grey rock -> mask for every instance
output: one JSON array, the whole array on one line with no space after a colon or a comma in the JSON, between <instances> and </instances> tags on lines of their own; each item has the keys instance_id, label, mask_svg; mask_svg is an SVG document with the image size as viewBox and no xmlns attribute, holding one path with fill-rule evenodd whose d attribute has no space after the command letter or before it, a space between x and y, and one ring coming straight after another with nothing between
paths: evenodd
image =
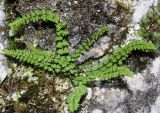
<instances>
[{"instance_id":1,"label":"grey rock","mask_svg":"<svg viewBox=\"0 0 160 113\"><path fill-rule=\"evenodd\" d=\"M4 55L3 54L3 49L7 47L7 43L6 38L4 32L5 31L0 31L0 85L2 81L3 83L3 80L7 77L8 71L7 61ZM0 2L0 27L2 27L6 24L4 24L5 15L4 10L4 6L3 2Z\"/></svg>"},{"instance_id":2,"label":"grey rock","mask_svg":"<svg viewBox=\"0 0 160 113\"><path fill-rule=\"evenodd\" d=\"M148 68L141 73L135 75L134 74L132 78L126 77L123 78L123 82L125 83L123 87L119 87L114 85L113 83L111 87L105 86L100 87L102 88L93 88L93 94L92 103L90 103L90 106L87 113L93 112L95 109L99 109L103 111L102 113L129 113L127 112L136 113L159 113L160 109L159 111L160 101L159 103L160 97L160 69L159 71L160 63L160 57L158 57L151 63L153 64L148 65Z\"/></svg>"},{"instance_id":3,"label":"grey rock","mask_svg":"<svg viewBox=\"0 0 160 113\"><path fill-rule=\"evenodd\" d=\"M132 18L130 12L123 10L119 10L119 7L124 7L121 4L117 5L117 1L121 0L81 0L77 1L65 0L50 0L40 1L42 0L28 2L24 0L20 0L19 5L14 8L19 14L22 14L29 10L34 9L40 9L43 7L48 8L54 10L59 13L62 19L69 21L68 28L70 32L68 39L71 45L71 50L73 51L81 45L81 42L85 41L87 37L91 36L99 27L103 25L112 24L111 29L106 36L105 36L94 45L92 49L83 56L81 56L78 60L79 63L83 63L83 62L91 57L97 58L105 54L106 49L113 49L109 47L111 46L118 47L123 41L126 37L127 28L126 27ZM116 81L114 82L103 86L102 84L100 88L94 88L92 92L92 99L89 106L85 110L82 108L87 113L149 113L160 113L159 105L160 106L159 99L160 101L160 87L159 89L160 81L160 73L159 69L160 65L160 58L157 58L152 64L151 66L141 73L136 74L133 78L124 77L123 81L117 82ZM43 28L34 26L31 24L24 28L25 30L23 39L25 39L25 43L29 44L34 42L38 45L43 49L50 49L55 50L54 46L54 31L52 31L52 27ZM3 72L6 76L6 63L2 62L0 64L3 68L0 68L0 73ZM10 15L10 19L13 19L16 15L11 13ZM135 23L141 16L137 16L134 20ZM66 87L62 87L62 89L66 90ZM151 0L152 3L155 0ZM116 82L118 85L115 85L115 83ZM48 43L52 41L53 43ZM144 1L147 3L147 0ZM38 30L35 28L39 28ZM48 37L53 36L50 38Z\"/></svg>"}]
</instances>

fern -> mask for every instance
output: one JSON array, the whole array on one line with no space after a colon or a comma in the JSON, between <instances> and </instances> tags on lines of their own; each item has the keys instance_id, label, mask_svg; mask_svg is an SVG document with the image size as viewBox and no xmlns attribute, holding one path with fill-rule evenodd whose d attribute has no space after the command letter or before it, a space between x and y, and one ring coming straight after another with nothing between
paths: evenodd
<instances>
[{"instance_id":1,"label":"fern","mask_svg":"<svg viewBox=\"0 0 160 113\"><path fill-rule=\"evenodd\" d=\"M108 31L108 27L106 26L101 27L97 32L96 32L90 37L92 38L88 38L87 41L82 43L82 46L81 46L73 52L71 56L73 59L78 59L76 58L80 57L80 55L83 55L87 50L88 52L88 50L93 44L95 42L106 32Z\"/></svg>"},{"instance_id":2,"label":"fern","mask_svg":"<svg viewBox=\"0 0 160 113\"><path fill-rule=\"evenodd\" d=\"M4 52L7 55L18 60L32 64L38 67L44 68L46 70L57 74L72 75L71 79L75 88L75 89L70 95L69 93L68 104L69 109L72 113L78 110L80 101L82 96L84 96L87 92L87 85L94 81L98 78L100 80L106 80L117 77L124 76L130 76L133 74L132 73L126 66L122 66L123 62L133 50L140 50L146 52L154 52L156 51L156 47L151 43L146 41L147 40L139 40L130 42L130 43L123 47L116 50L106 59L104 61L97 64L96 68L92 67L87 69L89 70L85 72L85 69L80 69L78 64L76 62L78 57L79 57L89 50L89 49L104 33L108 31L108 26L104 26L102 27L89 38L88 38L86 42L83 42L81 46L71 53L69 51L69 44L65 37L67 37L69 33L66 27L67 27L67 22L65 21L61 21L59 16L55 13L50 10L42 9L44 10L34 10L27 13L21 17L18 18L9 24L9 25L16 35L21 32L19 32L22 26L26 25L31 22L33 23L41 20L44 21L50 21L54 23L55 23L56 31L56 37L55 41L56 45L56 51L44 51L36 48L32 46L28 46L28 48L23 50L18 49L14 50L10 49L5 49ZM154 33L154 35L158 37L160 33ZM144 23L148 24L148 20L145 20ZM79 75L85 75L83 76L77 76ZM151 16L151 14L147 15Z\"/></svg>"},{"instance_id":3,"label":"fern","mask_svg":"<svg viewBox=\"0 0 160 113\"><path fill-rule=\"evenodd\" d=\"M30 23L31 22L37 22L41 20L45 21L49 21L53 22L57 24L61 21L60 20L59 16L52 11L50 10L42 9L44 10L34 10L27 13L18 18L9 24L9 25L13 30L15 34L19 32L20 28L25 25Z\"/></svg>"},{"instance_id":4,"label":"fern","mask_svg":"<svg viewBox=\"0 0 160 113\"><path fill-rule=\"evenodd\" d=\"M46 21L50 21L54 23L55 23L56 29L56 47L57 51L56 52L55 51L56 55L52 61L57 64L53 64L55 65L50 64L46 64L47 66L48 67L44 66L43 67L51 69L58 73L61 72L68 72L73 73L77 72L75 65L70 63L72 59L71 58L69 55L69 51L68 48L69 44L65 38L69 33L67 29L66 30L67 23L66 21L62 22L60 20L59 16L50 10L42 9L44 10L37 10L31 11L27 13L20 18L18 18L9 24L9 25L14 32L15 32L15 36L20 30L20 28L25 25L31 22L37 22L40 20ZM43 55L47 54L42 52L43 51L38 52L37 49L36 49L32 47L32 51L33 51L37 54L29 53L33 56L32 57L36 55L36 54ZM8 51L6 54L10 55L12 54L7 54L12 52L15 50L11 50L11 52ZM24 61L28 60L29 61L30 57L25 58L27 59L23 59ZM18 57L19 55L19 53L17 52L13 52L16 53ZM24 54L28 54L28 52L23 52ZM33 64L34 62L27 62Z\"/></svg>"},{"instance_id":5,"label":"fern","mask_svg":"<svg viewBox=\"0 0 160 113\"><path fill-rule=\"evenodd\" d=\"M8 25L12 28L15 34L19 32L17 31L20 31L20 28L25 25L31 22L37 22L41 20L46 21L50 21L54 23L55 23L56 27L56 41L57 47L56 45L59 54L67 54L69 53L68 48L69 43L63 38L69 34L69 33L67 29L66 28L67 22L61 22L59 16L50 10L42 9L44 10L37 10L31 11L27 13L20 18L20 17L15 20Z\"/></svg>"},{"instance_id":6,"label":"fern","mask_svg":"<svg viewBox=\"0 0 160 113\"><path fill-rule=\"evenodd\" d=\"M79 86L75 87L75 90L71 93L69 94L68 101L68 106L71 112L77 111L79 107L79 103L81 99L81 97L85 95L87 92L87 87L81 84Z\"/></svg>"},{"instance_id":7,"label":"fern","mask_svg":"<svg viewBox=\"0 0 160 113\"><path fill-rule=\"evenodd\" d=\"M113 67L104 69L96 70L92 72L89 72L85 73L85 76L76 77L73 81L75 85L83 84L86 85L90 83L91 82L95 81L96 79L101 80L106 80L117 77L126 75L127 76L131 76L132 74L132 73L127 67L123 66L118 66L120 67L115 66Z\"/></svg>"},{"instance_id":8,"label":"fern","mask_svg":"<svg viewBox=\"0 0 160 113\"><path fill-rule=\"evenodd\" d=\"M16 59L27 62L28 63L33 64L38 67L44 68L44 69L49 71L54 72L54 70L60 68L60 66L56 64L54 64L53 59L55 57L55 53L54 52L50 53L42 51L44 52L42 52L41 53L39 49L38 52L31 51L17 50L19 49L15 50L9 50L5 49L4 51L6 55L7 55Z\"/></svg>"},{"instance_id":9,"label":"fern","mask_svg":"<svg viewBox=\"0 0 160 113\"><path fill-rule=\"evenodd\" d=\"M136 40L138 41L133 41L128 44L125 46L121 48L119 48L112 53L112 55L111 55L106 59L102 61L104 62L102 62L98 64L97 64L96 68L87 69L89 70L87 71L91 71L103 68L109 68L115 65L117 65L121 66L123 64L123 60L127 60L126 59L133 50L140 50L146 52L155 52L157 49L154 44L151 43L146 41L147 40Z\"/></svg>"},{"instance_id":10,"label":"fern","mask_svg":"<svg viewBox=\"0 0 160 113\"><path fill-rule=\"evenodd\" d=\"M159 31L160 33L159 29L160 21L159 15L160 11L160 2L155 9L154 7L154 11L149 11L146 16L147 17L142 18L141 21L140 26L141 24L141 28L142 29L138 30L138 34L143 37L145 38L149 38L152 37L152 40L158 39L159 41L160 37L160 35Z\"/></svg>"}]
</instances>

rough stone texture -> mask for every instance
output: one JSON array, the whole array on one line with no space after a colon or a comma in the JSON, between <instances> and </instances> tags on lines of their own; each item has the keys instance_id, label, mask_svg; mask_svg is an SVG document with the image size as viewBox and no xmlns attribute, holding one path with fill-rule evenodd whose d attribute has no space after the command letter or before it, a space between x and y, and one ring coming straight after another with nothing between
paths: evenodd
<instances>
[{"instance_id":1,"label":"rough stone texture","mask_svg":"<svg viewBox=\"0 0 160 113\"><path fill-rule=\"evenodd\" d=\"M90 96L93 98L90 101L90 106L84 107L80 113L93 113L97 112L104 113L158 113L160 112L159 108L160 104L159 102L160 92L160 87L159 89L160 83L159 81L160 77L160 73L159 69L160 65L160 57L158 57L151 63L153 64L148 65L147 69L143 68L144 71L140 73L139 74L136 68L140 65L139 64L143 65L142 62L144 63L144 59L147 59L145 58L141 58L141 59L137 61L139 62L137 66L137 63L133 59L129 60L130 66L129 67L134 70L133 71L137 73L132 78L124 77L122 80L124 81L111 80L104 84L99 84L100 88L93 88L92 93L94 95ZM130 40L137 39L141 39L141 37L140 37L135 34L135 30L140 28L139 27L138 23L137 25L136 22L138 22L140 18L146 14L146 9L150 9L149 8L152 4L156 5L157 0L148 1L146 0L140 0L133 17L133 21L134 25L130 25L128 26L132 26L127 36L127 40L124 42L128 43ZM145 9L145 12L138 13L140 12L137 8L139 6L143 9ZM142 60L141 63L138 61ZM137 56L135 57L139 57L141 56ZM146 61L148 62L150 58L148 60ZM137 15L139 16L134 16ZM133 62L135 63L130 63Z\"/></svg>"},{"instance_id":2,"label":"rough stone texture","mask_svg":"<svg viewBox=\"0 0 160 113\"><path fill-rule=\"evenodd\" d=\"M157 57L148 67L148 68L141 73L139 73L133 76L133 78L124 77L123 80L124 83L122 87L117 87L113 82L112 86L107 85L105 86L101 86L101 88L93 88L92 103L90 103L90 107L86 109L90 110L85 113L94 113L96 109L97 110L101 110L102 113L159 113L159 108L158 108L160 105L159 101L160 93L160 75L160 71L158 67L160 67L160 57ZM122 84L122 82L118 84Z\"/></svg>"},{"instance_id":3,"label":"rough stone texture","mask_svg":"<svg viewBox=\"0 0 160 113\"><path fill-rule=\"evenodd\" d=\"M80 45L81 42L83 41L98 29L101 25L111 24L111 28L107 35L97 42L91 50L79 59L79 64L91 57L97 58L105 54L108 50L112 51L114 49L126 39L126 36L130 20L134 21L131 23L135 23L142 17L135 14L134 13L134 17L139 17L135 19L131 19L132 12L128 13L132 7L137 0L133 0L133 3L129 1L121 0L56 0L15 0L10 3L6 10L10 15L6 16L6 20L10 20L13 19L29 10L37 8L40 9L43 7L52 9L59 13L62 19L69 21L68 27L70 34L68 39L71 45L70 49L73 50ZM158 56L148 68L141 73L135 75L131 78L124 77L123 79L117 79L95 84L100 87L93 88L93 90L89 89L89 93L79 112L82 113L159 113L160 111L159 106L160 108L160 87L159 89L160 81L160 73L159 69L160 65L160 59ZM39 47L45 49L50 49L54 50L54 25L48 26L42 22L35 25L30 24L24 27L24 35L20 38L27 44L33 43ZM66 95L57 95L51 98L55 103L49 103L50 106L48 111L53 108L58 108L62 111L57 111L63 113L67 111L65 100L66 100ZM140 59L138 63L135 63L137 59L133 60L134 57L129 60L125 63L135 72L139 72L139 67L138 65L145 61L149 61L150 57ZM40 96L43 96L52 89L59 90L59 87L65 92L70 86L67 87L63 85L56 86L56 88L52 88L50 84L48 85L43 85L44 89L40 91ZM137 26L138 25L133 25L135 29L133 31L129 30L127 37L126 43L133 39L138 39L142 38L134 34L133 33ZM15 97L17 101L17 96L15 96L14 89L11 88L7 91L10 92L10 97ZM39 108L34 107L31 112L36 112L37 109L46 110ZM148 3L148 1L149 0L138 0L141 2ZM0 99L0 104L4 104L4 100ZM158 0L151 0L149 3L150 4ZM60 101L63 101L62 105L58 106ZM31 79L30 82L36 81L35 79ZM0 72L1 73L1 70L5 70L4 68L0 68ZM62 83L63 79L58 82ZM147 5L147 9L149 9L149 5ZM4 58L0 56L0 60ZM43 25L46 27L39 27ZM1 63L0 61L0 66L4 63ZM20 68L19 74L22 70ZM142 7L141 3L139 6ZM13 84L15 85L18 81ZM54 109L53 112L56 112ZM52 43L48 43L52 41ZM113 47L113 45L117 45ZM2 72L4 74L6 72Z\"/></svg>"},{"instance_id":4,"label":"rough stone texture","mask_svg":"<svg viewBox=\"0 0 160 113\"><path fill-rule=\"evenodd\" d=\"M1 28L0 35L0 83L6 78L8 71L7 73L8 69L7 63L6 59L2 53L4 52L2 51L7 45L6 37L3 30ZM0 3L0 27L3 27L4 25L5 14L4 13L4 5L1 1Z\"/></svg>"},{"instance_id":5,"label":"rough stone texture","mask_svg":"<svg viewBox=\"0 0 160 113\"><path fill-rule=\"evenodd\" d=\"M158 2L158 0L139 0L138 4L136 5L134 14L133 15L133 23L135 23L139 22L142 17L145 16L145 15L150 8L150 6L153 6L151 5L156 6Z\"/></svg>"},{"instance_id":6,"label":"rough stone texture","mask_svg":"<svg viewBox=\"0 0 160 113\"><path fill-rule=\"evenodd\" d=\"M70 33L68 37L71 46L71 50L80 46L82 41L85 41L86 38L91 36L94 32L102 26L104 25L111 24L111 29L105 38L98 42L98 45L93 46L95 47L94 51L93 49L83 57L82 62L87 59L93 56L97 57L101 56L108 51L108 49L112 47L112 45L119 45L124 38L125 40L125 36L127 32L127 28L125 27L131 19L131 16L130 9L126 9L121 6L123 5L119 2L112 0L80 0L76 1L72 0L38 0L34 1L28 0L23 0L18 1L15 1L9 4L8 4L10 7L7 6L7 10L8 12L12 12L7 17L8 20L11 20L21 15L30 10L35 9L48 8L58 12L61 17L62 20L67 20L68 22L68 28ZM27 44L35 42L37 45L44 49L50 49L54 50L54 29L53 31L54 25L46 26L46 24L42 22L36 25L28 24L30 25L24 27L23 30L24 29L23 37L21 37L21 40L25 40ZM45 40L52 40L52 43L49 43ZM38 31L43 33L39 34L37 33ZM43 28L39 26L44 26ZM41 40L43 38L45 41ZM15 5L18 4L20 5ZM29 36L27 35L30 34Z\"/></svg>"}]
</instances>

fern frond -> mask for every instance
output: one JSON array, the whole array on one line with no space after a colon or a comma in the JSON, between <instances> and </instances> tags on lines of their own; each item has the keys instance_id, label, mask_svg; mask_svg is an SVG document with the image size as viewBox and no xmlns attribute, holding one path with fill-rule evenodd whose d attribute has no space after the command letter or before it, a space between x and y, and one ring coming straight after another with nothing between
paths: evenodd
<instances>
[{"instance_id":1,"label":"fern frond","mask_svg":"<svg viewBox=\"0 0 160 113\"><path fill-rule=\"evenodd\" d=\"M104 69L103 67L103 69L99 69L92 72L89 72L85 73L85 76L80 76L75 78L73 81L75 85L82 84L84 84L85 85L90 83L91 82L95 81L97 79L102 80L106 80L111 79L116 77L125 76L123 75L127 76L131 76L133 74L131 70L130 72L130 69L125 66L121 66L117 67L118 66L112 66L114 67Z\"/></svg>"},{"instance_id":2,"label":"fern frond","mask_svg":"<svg viewBox=\"0 0 160 113\"><path fill-rule=\"evenodd\" d=\"M18 50L19 49L15 50L9 50L5 49L4 52L7 55L13 58L29 63L34 65L38 67L44 68L44 69L49 71L54 72L54 69L61 67L56 64L52 64L53 62L54 56L55 58L55 53L44 52L44 51L40 53L39 50L35 50L38 51L39 54L37 54L37 52L32 51Z\"/></svg>"},{"instance_id":3,"label":"fern frond","mask_svg":"<svg viewBox=\"0 0 160 113\"><path fill-rule=\"evenodd\" d=\"M93 44L94 43L105 33L108 31L108 26L104 26L102 27L89 38L88 37L87 41L82 43L82 46L81 46L73 52L71 56L73 59L78 59L76 58L80 57L80 55L83 55L86 51L90 50L89 49Z\"/></svg>"},{"instance_id":4,"label":"fern frond","mask_svg":"<svg viewBox=\"0 0 160 113\"><path fill-rule=\"evenodd\" d=\"M20 60L26 62L30 64L32 64L38 67L44 68L46 70L57 73L65 73L70 72L68 73L74 74L78 72L75 64L70 62L72 61L70 56L60 56L56 54L58 53L51 51L43 51L39 49L33 48L35 47L30 46L29 48L28 46L29 50L12 50L6 49L5 48L4 53L7 55L18 60Z\"/></svg>"},{"instance_id":5,"label":"fern frond","mask_svg":"<svg viewBox=\"0 0 160 113\"><path fill-rule=\"evenodd\" d=\"M66 29L67 23L66 21L62 22L61 22L57 24L56 25L56 45L57 51L59 55L64 56L69 55L69 51L68 46L69 48L69 43L68 42L65 38L69 33L70 32Z\"/></svg>"},{"instance_id":6,"label":"fern frond","mask_svg":"<svg viewBox=\"0 0 160 113\"><path fill-rule=\"evenodd\" d=\"M96 68L94 68L87 71L92 71L96 69L100 69L104 67L105 68L109 68L113 66L114 65L119 65L119 66L123 64L123 60L127 60L126 59L133 50L138 50L146 52L155 52L157 49L154 44L150 43L152 42L148 42L145 40L135 40L137 41L133 41L128 44L125 46L121 48L119 48L112 53L112 55L111 55L106 59L101 62L102 63L97 64Z\"/></svg>"},{"instance_id":7,"label":"fern frond","mask_svg":"<svg viewBox=\"0 0 160 113\"><path fill-rule=\"evenodd\" d=\"M81 84L79 86L75 87L75 90L71 93L69 94L68 101L68 105L70 112L74 112L78 110L79 106L79 103L83 95L84 96L87 92L87 87Z\"/></svg>"},{"instance_id":8,"label":"fern frond","mask_svg":"<svg viewBox=\"0 0 160 113\"><path fill-rule=\"evenodd\" d=\"M60 21L60 20L59 16L52 11L50 10L42 9L44 10L33 10L23 15L15 20L8 25L12 28L15 34L18 33L21 27L31 22L37 22L41 20L46 21L50 21L56 23L54 24L58 24Z\"/></svg>"},{"instance_id":9,"label":"fern frond","mask_svg":"<svg viewBox=\"0 0 160 113\"><path fill-rule=\"evenodd\" d=\"M41 10L34 10L27 13L20 18L20 17L15 20L8 25L13 29L13 31L16 33L14 34L18 33L18 32L22 26L27 24L31 22L33 23L38 21L41 20L46 21L50 21L54 23L55 23L56 29L56 43L57 53L60 55L65 56L69 54L69 52L68 48L69 44L65 38L63 37L66 37L69 33L70 32L66 29L67 23L66 21L62 22L61 23L59 15L55 14L54 12L50 10L43 9Z\"/></svg>"},{"instance_id":10,"label":"fern frond","mask_svg":"<svg viewBox=\"0 0 160 113\"><path fill-rule=\"evenodd\" d=\"M77 71L78 73L77 69L76 64L72 62L72 60L70 56L64 56L56 55L54 59L54 61L55 63L60 65L61 66L61 70L59 71L66 72L70 72L70 74L75 74Z\"/></svg>"}]
</instances>

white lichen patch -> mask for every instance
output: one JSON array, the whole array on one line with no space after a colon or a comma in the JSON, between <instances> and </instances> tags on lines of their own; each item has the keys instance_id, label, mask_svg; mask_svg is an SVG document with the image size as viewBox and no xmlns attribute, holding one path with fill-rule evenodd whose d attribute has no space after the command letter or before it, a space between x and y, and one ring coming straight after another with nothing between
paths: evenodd
<instances>
[{"instance_id":1,"label":"white lichen patch","mask_svg":"<svg viewBox=\"0 0 160 113\"><path fill-rule=\"evenodd\" d=\"M107 104L107 106L114 106L109 103L111 103L115 105L116 107L117 102L116 101L121 101L125 99L126 97L127 95L128 97L128 92L125 90L121 89L117 89L113 88L109 89L100 88L96 87L98 88L93 88L95 89L94 92L93 97L94 95L96 97L96 101L101 104L104 105L102 104ZM115 104L114 102L115 101Z\"/></svg>"},{"instance_id":2,"label":"white lichen patch","mask_svg":"<svg viewBox=\"0 0 160 113\"><path fill-rule=\"evenodd\" d=\"M30 82L35 82L33 83L38 84L38 77L34 77L32 76L28 78L27 82L32 83Z\"/></svg>"},{"instance_id":3,"label":"white lichen patch","mask_svg":"<svg viewBox=\"0 0 160 113\"><path fill-rule=\"evenodd\" d=\"M0 6L0 26L4 26L5 13L4 10L4 5L1 1Z\"/></svg>"},{"instance_id":4,"label":"white lichen patch","mask_svg":"<svg viewBox=\"0 0 160 113\"><path fill-rule=\"evenodd\" d=\"M6 42L7 44L6 40L3 39L4 31L0 31L0 83L5 79L8 73L8 69L6 60L4 56L3 54L2 56L3 51L2 51L6 46L7 45ZM4 1L0 1L0 26L4 26L5 13L4 10Z\"/></svg>"},{"instance_id":5,"label":"white lichen patch","mask_svg":"<svg viewBox=\"0 0 160 113\"><path fill-rule=\"evenodd\" d=\"M135 40L141 40L142 38L143 37L139 36L137 31L140 29L140 25L138 24L130 24L129 26L128 24L129 31L128 29L127 39L125 40L125 44L128 44L130 41Z\"/></svg>"},{"instance_id":6,"label":"white lichen patch","mask_svg":"<svg viewBox=\"0 0 160 113\"><path fill-rule=\"evenodd\" d=\"M91 88L88 88L88 92L86 98L88 100L90 100L92 97L92 93L93 93Z\"/></svg>"},{"instance_id":7,"label":"white lichen patch","mask_svg":"<svg viewBox=\"0 0 160 113\"><path fill-rule=\"evenodd\" d=\"M5 79L8 73L8 71L7 73L8 69L6 61L0 61L0 83Z\"/></svg>"},{"instance_id":8,"label":"white lichen patch","mask_svg":"<svg viewBox=\"0 0 160 113\"><path fill-rule=\"evenodd\" d=\"M159 75L158 74L160 71L160 57L157 57L152 63L152 65L150 69L150 72L155 75Z\"/></svg>"},{"instance_id":9,"label":"white lichen patch","mask_svg":"<svg viewBox=\"0 0 160 113\"><path fill-rule=\"evenodd\" d=\"M59 107L57 112L60 113L70 113L68 107L67 102L66 104L67 96L62 94L63 95L59 95L58 99L60 96L61 100L61 103Z\"/></svg>"},{"instance_id":10,"label":"white lichen patch","mask_svg":"<svg viewBox=\"0 0 160 113\"><path fill-rule=\"evenodd\" d=\"M14 69L17 69L15 73L13 75L15 76L12 76L16 78L14 79L18 78L23 80L23 79L27 78L27 82L32 83L30 82L35 82L33 83L38 84L38 77L34 76L34 73L32 68L31 67L27 67L22 65L21 66L17 66L17 64L13 64Z\"/></svg>"},{"instance_id":11,"label":"white lichen patch","mask_svg":"<svg viewBox=\"0 0 160 113\"><path fill-rule=\"evenodd\" d=\"M9 100L10 100L18 102L18 100L21 96L19 91L12 93L11 95L6 98Z\"/></svg>"},{"instance_id":12,"label":"white lichen patch","mask_svg":"<svg viewBox=\"0 0 160 113\"><path fill-rule=\"evenodd\" d=\"M125 76L123 79L127 84L128 88L132 91L134 92L139 91L146 91L148 88L147 82L146 84L143 74L144 76L146 73L146 71L142 72L144 73L139 73L135 75L132 76L134 77L129 77Z\"/></svg>"},{"instance_id":13,"label":"white lichen patch","mask_svg":"<svg viewBox=\"0 0 160 113\"><path fill-rule=\"evenodd\" d=\"M95 109L91 112L94 113L102 113L104 112L100 109Z\"/></svg>"},{"instance_id":14,"label":"white lichen patch","mask_svg":"<svg viewBox=\"0 0 160 113\"><path fill-rule=\"evenodd\" d=\"M120 6L126 9L133 9L133 7L137 4L137 0L115 0Z\"/></svg>"},{"instance_id":15,"label":"white lichen patch","mask_svg":"<svg viewBox=\"0 0 160 113\"><path fill-rule=\"evenodd\" d=\"M69 79L65 78L62 79L58 77L56 78L55 79L55 83L54 81L55 85L55 90L59 92L63 92L67 91L71 88L71 84Z\"/></svg>"},{"instance_id":16,"label":"white lichen patch","mask_svg":"<svg viewBox=\"0 0 160 113\"><path fill-rule=\"evenodd\" d=\"M156 100L154 105L151 106L151 113L160 113L160 95L159 95Z\"/></svg>"}]
</instances>

